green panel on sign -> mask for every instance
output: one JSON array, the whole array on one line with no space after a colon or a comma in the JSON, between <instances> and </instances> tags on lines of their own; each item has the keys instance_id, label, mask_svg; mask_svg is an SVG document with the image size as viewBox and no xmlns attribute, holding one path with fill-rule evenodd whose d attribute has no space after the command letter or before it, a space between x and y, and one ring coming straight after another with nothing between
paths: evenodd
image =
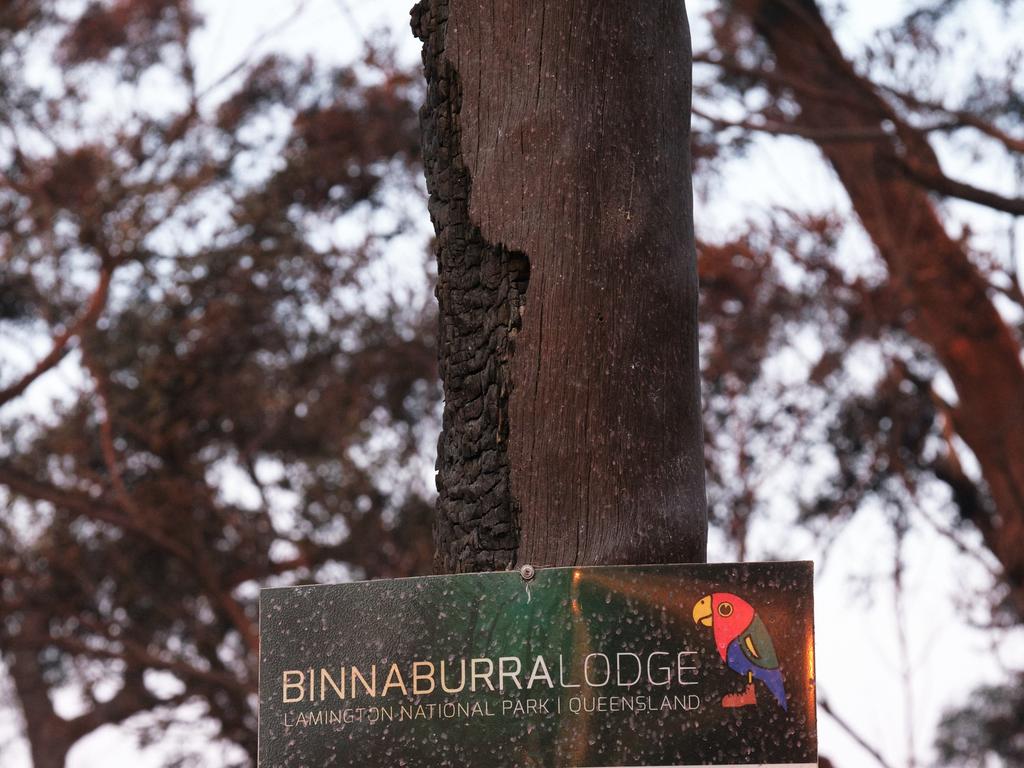
<instances>
[{"instance_id":1,"label":"green panel on sign","mask_svg":"<svg viewBox=\"0 0 1024 768\"><path fill-rule=\"evenodd\" d=\"M639 566L540 569L526 582L517 571L264 590L261 596L260 765L264 768L343 766L608 768L613 766L810 765L816 764L812 575L811 563Z\"/></svg>"}]
</instances>

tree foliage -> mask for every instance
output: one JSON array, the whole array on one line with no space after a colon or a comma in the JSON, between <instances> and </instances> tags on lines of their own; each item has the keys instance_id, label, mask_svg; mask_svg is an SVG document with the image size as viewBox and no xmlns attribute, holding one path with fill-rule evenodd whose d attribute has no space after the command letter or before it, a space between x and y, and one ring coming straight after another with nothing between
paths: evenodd
<instances>
[{"instance_id":1,"label":"tree foliage","mask_svg":"<svg viewBox=\"0 0 1024 768\"><path fill-rule=\"evenodd\" d=\"M1005 685L991 685L980 687L972 693L966 705L947 713L942 723L937 748L941 760L948 765L983 768L998 761L1005 765L1018 765L1024 763L1024 734L1020 731L1024 717L1024 681L1017 680Z\"/></svg>"},{"instance_id":2,"label":"tree foliage","mask_svg":"<svg viewBox=\"0 0 1024 768\"><path fill-rule=\"evenodd\" d=\"M709 369L712 394L722 386L747 393L771 378L770 364L787 350L807 359L802 380L785 383L805 428L817 425L832 453L834 473L806 509L807 515L847 516L880 495L894 507L910 505L924 486L941 483L958 515L957 527L976 529L999 561L1007 610L1024 615L1024 550L1014 545L1024 527L1024 447L1017 442L1024 419L1024 368L1020 361L1024 306L1015 253L982 246L964 227L950 201L963 200L1015 216L1022 202L944 172L938 150L958 161L958 153L1017 163L1022 146L1012 133L1020 126L1017 69L1011 65L1003 82L988 82L958 103L944 96L921 71L957 57L964 43L945 44L954 3L934 4L911 15L853 60L838 48L828 21L814 2L787 0L775 4L740 2L723 4L709 15L715 46L696 55L703 78L696 111L705 131L704 156L708 172L746 150L761 135L794 137L814 143L844 189L850 205L812 212L772 211L770 223L753 223L751 233L705 252L742 256L734 265L750 276L743 282L731 276L725 297L717 297L716 273L707 284L718 307L758 318L742 320L752 335L734 339L748 354L723 353L725 382L716 368ZM869 391L851 385L858 359L868 355L879 373ZM708 353L715 360L722 331L717 328ZM730 110L743 113L738 119L717 117ZM787 419L762 419L761 424L787 424ZM786 446L776 443L771 450L784 456ZM782 391L765 401L787 401ZM712 409L731 419L730 407ZM798 440L807 449L817 442Z\"/></svg>"},{"instance_id":3,"label":"tree foliage","mask_svg":"<svg viewBox=\"0 0 1024 768\"><path fill-rule=\"evenodd\" d=\"M704 297L707 411L712 509L743 552L752 521L770 510L781 468L797 469L800 524L826 535L855 516L883 513L898 540L922 521L992 573L992 591L973 597L989 607L988 624L1018 627L1024 615L1024 294L1016 229L1024 204L1019 194L1024 145L1019 40L997 47L980 32L979 14L1013 29L1024 9L1012 2L923 2L858 50L843 50L836 41L844 11L809 0L733 0L714 4L705 19L712 43L697 53L696 120L703 182L739 169L755 148L799 141L816 149L846 198L801 210L767 209L731 241L705 243L701 264ZM1012 746L1022 738L1021 721L1005 715L1011 687L979 690L972 706L950 715L941 726L939 757L951 764L990 752L1014 763ZM892 573L899 592L903 568L898 547Z\"/></svg>"},{"instance_id":4,"label":"tree foliage","mask_svg":"<svg viewBox=\"0 0 1024 768\"><path fill-rule=\"evenodd\" d=\"M222 81L200 80L189 52L202 19L186 0L121 0L89 4L75 16L48 2L4 4L0 37L0 250L3 256L2 303L10 364L3 364L0 401L5 407L0 472L5 511L0 519L0 649L19 700L35 765L62 765L70 746L97 727L130 719L153 740L183 702L199 703L226 745L225 762L250 763L255 752L256 587L355 574L374 578L422 572L430 564L430 498L422 455L435 427L437 394L432 302L388 270L424 275L423 245L404 207L419 200L418 78L395 67L387 50L369 51L364 60L339 69L273 54L242 63ZM48 52L57 64L54 82L33 82L31 61ZM64 376L64 393L42 406L41 379ZM74 717L59 715L53 700L70 691L78 700ZM164 91L158 99L146 98L157 83Z\"/></svg>"},{"instance_id":5,"label":"tree foliage","mask_svg":"<svg viewBox=\"0 0 1024 768\"><path fill-rule=\"evenodd\" d=\"M379 47L348 68L274 55L250 57L217 77L198 71L191 51L203 21L188 0L114 0L71 6L45 0L0 3L0 431L0 650L37 768L62 765L71 746L103 724L127 722L146 744L159 740L170 723L194 721L197 706L225 747L223 765L251 763L255 741L255 593L258 586L345 577L405 575L429 570L432 493L422 480L439 424L433 302L394 273L400 254L410 275L424 274L425 252L411 217L423 215L416 113L421 74L403 70ZM898 535L922 520L993 572L989 623L1016 626L1024 613L1024 297L1015 240L1000 237L1024 211L1019 189L1024 133L1020 50L1002 50L994 68L959 1L924 2L857 51L838 46L842 12L807 0L721 0L701 22L712 36L696 53L694 149L699 187L712 188L760 149L792 141L816 148L846 196L811 209L765 208L725 234L706 232L700 246L702 349L710 511L741 557L757 549L753 524L770 514L779 477L796 470L799 524L826 537L856 517L882 513ZM945 719L936 752L948 765L1020 760L1019 686L985 688ZM1020 3L978 0L1007 24L1020 20ZM168 760L201 763L199 753L177 752ZM74 714L54 707L55 698L74 699Z\"/></svg>"}]
</instances>

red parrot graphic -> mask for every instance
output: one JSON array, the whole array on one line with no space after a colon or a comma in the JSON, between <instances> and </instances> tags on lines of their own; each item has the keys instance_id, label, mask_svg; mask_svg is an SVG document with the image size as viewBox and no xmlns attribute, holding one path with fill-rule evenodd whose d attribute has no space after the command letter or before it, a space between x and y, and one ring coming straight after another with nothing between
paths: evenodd
<instances>
[{"instance_id":1,"label":"red parrot graphic","mask_svg":"<svg viewBox=\"0 0 1024 768\"><path fill-rule=\"evenodd\" d=\"M755 678L767 687L783 710L787 710L787 699L778 659L770 636L764 623L750 604L735 594L720 592L704 596L693 606L694 623L713 628L716 646L723 661L735 672L746 676L747 684L743 692L727 694L722 699L722 707L731 708L756 705Z\"/></svg>"}]
</instances>

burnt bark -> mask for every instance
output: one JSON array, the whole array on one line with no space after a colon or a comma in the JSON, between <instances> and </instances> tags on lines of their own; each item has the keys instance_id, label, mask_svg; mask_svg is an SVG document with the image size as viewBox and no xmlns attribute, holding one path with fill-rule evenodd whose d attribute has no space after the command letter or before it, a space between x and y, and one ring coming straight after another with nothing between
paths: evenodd
<instances>
[{"instance_id":1,"label":"burnt bark","mask_svg":"<svg viewBox=\"0 0 1024 768\"><path fill-rule=\"evenodd\" d=\"M422 41L428 92L421 116L431 215L437 235L440 360L445 396L443 431L439 443L437 544L439 569L451 571L498 569L528 562L536 565L700 561L705 557L706 523L697 347L697 292L689 154L690 44L684 5L677 0L660 0L640 6L596 0L497 0L486 6L470 0L423 0L413 10L413 29Z\"/></svg>"},{"instance_id":2,"label":"burnt bark","mask_svg":"<svg viewBox=\"0 0 1024 768\"><path fill-rule=\"evenodd\" d=\"M941 167L924 134L910 126L845 59L814 0L742 0L735 9L747 16L773 53L779 77L808 86L793 90L800 107L800 125L821 132L850 126L874 130L876 138L847 142L818 144L844 186L861 221L887 265L909 329L932 349L956 386L958 401L948 414L955 429L978 458L995 510L987 511L974 504L961 504L962 515L979 529L989 547L1001 563L1019 613L1024 616L1024 472L1024 370L1017 341L992 302L987 281L972 262L964 244L947 234L922 177L941 177ZM956 501L962 502L955 480L963 477L960 471L938 475L950 483ZM837 95L836 100L811 97L813 91Z\"/></svg>"}]
</instances>

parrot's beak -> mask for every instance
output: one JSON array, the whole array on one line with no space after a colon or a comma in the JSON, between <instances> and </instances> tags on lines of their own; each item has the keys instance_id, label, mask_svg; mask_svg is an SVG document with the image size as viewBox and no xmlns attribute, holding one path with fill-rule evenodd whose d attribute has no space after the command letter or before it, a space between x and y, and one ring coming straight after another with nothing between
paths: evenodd
<instances>
[{"instance_id":1,"label":"parrot's beak","mask_svg":"<svg viewBox=\"0 0 1024 768\"><path fill-rule=\"evenodd\" d=\"M692 615L695 623L708 627L713 625L712 599L709 594L700 599L694 606Z\"/></svg>"}]
</instances>

